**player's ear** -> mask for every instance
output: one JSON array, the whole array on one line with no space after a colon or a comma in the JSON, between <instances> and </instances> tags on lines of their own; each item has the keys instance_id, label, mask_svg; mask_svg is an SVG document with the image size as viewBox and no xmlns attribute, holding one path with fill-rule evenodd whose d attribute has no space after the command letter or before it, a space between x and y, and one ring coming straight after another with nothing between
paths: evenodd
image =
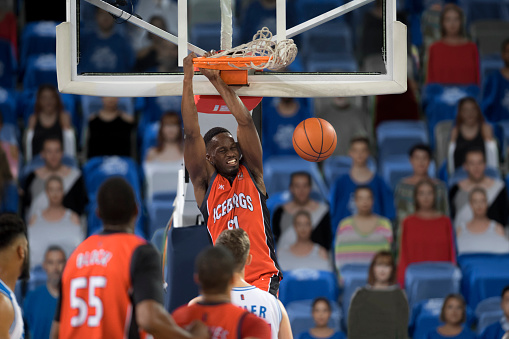
<instances>
[{"instance_id":1,"label":"player's ear","mask_svg":"<svg viewBox=\"0 0 509 339\"><path fill-rule=\"evenodd\" d=\"M211 157L207 152L206 154L206 159L211 165L215 165L214 164L212 160Z\"/></svg>"},{"instance_id":2,"label":"player's ear","mask_svg":"<svg viewBox=\"0 0 509 339\"><path fill-rule=\"evenodd\" d=\"M246 261L246 265L245 263L246 266L251 264L252 260L252 255L253 254L249 253Z\"/></svg>"}]
</instances>

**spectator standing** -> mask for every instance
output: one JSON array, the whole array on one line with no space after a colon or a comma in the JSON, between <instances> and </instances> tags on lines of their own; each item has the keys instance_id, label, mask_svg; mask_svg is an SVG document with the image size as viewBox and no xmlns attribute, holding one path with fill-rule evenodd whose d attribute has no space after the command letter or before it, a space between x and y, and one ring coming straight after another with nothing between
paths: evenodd
<instances>
[{"instance_id":1,"label":"spectator standing","mask_svg":"<svg viewBox=\"0 0 509 339\"><path fill-rule=\"evenodd\" d=\"M92 115L88 123L88 131L87 154L88 159L98 156L109 156L114 155L131 157L134 149L133 144L134 118L126 113L118 110L118 98L110 97L103 97L103 107L97 113Z\"/></svg>"},{"instance_id":2,"label":"spectator standing","mask_svg":"<svg viewBox=\"0 0 509 339\"><path fill-rule=\"evenodd\" d=\"M460 100L458 104L458 113L456 119L456 123L451 133L451 139L449 144L448 157L448 165L449 173L453 173L464 164L466 155L469 150L477 149L482 151L486 158L488 167L498 168L499 164L498 157L498 150L496 142L493 137L493 131L490 125L485 121L480 108L474 98L467 97Z\"/></svg>"},{"instance_id":3,"label":"spectator standing","mask_svg":"<svg viewBox=\"0 0 509 339\"><path fill-rule=\"evenodd\" d=\"M176 113L168 112L161 117L159 130L157 138L157 145L149 149L145 161L148 162L171 162L182 161L183 157L183 141L182 125L180 117Z\"/></svg>"},{"instance_id":4,"label":"spectator standing","mask_svg":"<svg viewBox=\"0 0 509 339\"><path fill-rule=\"evenodd\" d=\"M58 246L53 245L48 247L44 255L44 261L42 266L47 275L47 279L46 284L29 293L25 299L23 308L24 312L24 317L27 323L30 334L32 338L49 338L52 322L56 308L58 298L60 294L60 281L66 260L66 256L64 250Z\"/></svg>"},{"instance_id":5,"label":"spectator standing","mask_svg":"<svg viewBox=\"0 0 509 339\"><path fill-rule=\"evenodd\" d=\"M428 333L426 339L446 339L450 338L459 339L476 339L476 335L469 328L464 326L466 319L466 304L462 296L458 294L450 294L445 299L441 310L440 321L445 324L438 327Z\"/></svg>"},{"instance_id":6,"label":"spectator standing","mask_svg":"<svg viewBox=\"0 0 509 339\"><path fill-rule=\"evenodd\" d=\"M326 271L332 271L332 268L329 255L326 249L317 244L312 242L311 238L312 226L311 214L303 209L295 214L293 221L293 225L296 235L296 241L291 246L284 248L279 248L277 252L278 260L282 269L286 271L291 270L304 268L321 270Z\"/></svg>"},{"instance_id":7,"label":"spectator standing","mask_svg":"<svg viewBox=\"0 0 509 339\"><path fill-rule=\"evenodd\" d=\"M348 317L348 339L381 338L407 338L409 312L409 308L405 293L396 285L396 269L394 259L391 253L387 251L380 251L375 255L370 266L368 276L368 286L358 289L352 297Z\"/></svg>"},{"instance_id":8,"label":"spectator standing","mask_svg":"<svg viewBox=\"0 0 509 339\"><path fill-rule=\"evenodd\" d=\"M328 323L332 313L332 308L330 303L328 299L321 297L314 299L312 306L312 315L314 322L315 326L308 331L304 332L299 335L298 339L346 339L343 333L329 327Z\"/></svg>"},{"instance_id":9,"label":"spectator standing","mask_svg":"<svg viewBox=\"0 0 509 339\"><path fill-rule=\"evenodd\" d=\"M475 44L467 40L465 32L464 14L462 9L458 6L454 4L446 4L443 9L440 18L441 39L430 46L428 51L427 72L427 76L426 83L452 84L455 85L467 85L471 84L480 85L479 57L477 48Z\"/></svg>"},{"instance_id":10,"label":"spectator standing","mask_svg":"<svg viewBox=\"0 0 509 339\"><path fill-rule=\"evenodd\" d=\"M489 219L494 220L504 226L507 224L509 213L509 206L507 190L503 181L497 178L491 178L485 175L486 163L486 159L482 151L473 149L466 152L465 159L465 163L464 167L467 173L468 177L460 181L450 188L449 195L451 214L455 226L473 219L473 215L468 196L471 190L475 187L481 187L486 190L488 201L488 208L487 215Z\"/></svg>"},{"instance_id":11,"label":"spectator standing","mask_svg":"<svg viewBox=\"0 0 509 339\"><path fill-rule=\"evenodd\" d=\"M398 281L401 287L405 287L405 273L408 266L413 263L428 261L447 261L455 263L455 251L453 230L450 219L436 210L436 199L435 186L432 181L428 179L424 179L415 186L414 196L415 204L415 213L404 220L402 226L399 256Z\"/></svg>"},{"instance_id":12,"label":"spectator standing","mask_svg":"<svg viewBox=\"0 0 509 339\"><path fill-rule=\"evenodd\" d=\"M355 189L359 186L369 186L373 193L373 212L391 220L395 218L395 212L393 195L391 190L381 177L371 171L367 165L367 162L370 155L369 147L369 140L364 137L355 137L350 142L350 146L349 155L352 159L352 167L349 173L338 178L331 188L331 207L333 235L340 220L357 213L354 198Z\"/></svg>"},{"instance_id":13,"label":"spectator standing","mask_svg":"<svg viewBox=\"0 0 509 339\"><path fill-rule=\"evenodd\" d=\"M501 53L502 59L504 63L504 67L498 71L489 75L484 84L483 92L482 109L485 115L490 122L496 122L509 119L509 39L506 39L502 44Z\"/></svg>"},{"instance_id":14,"label":"spectator standing","mask_svg":"<svg viewBox=\"0 0 509 339\"><path fill-rule=\"evenodd\" d=\"M464 222L459 225L456 230L458 253L459 255L467 253L509 253L509 242L505 235L503 226L497 222L488 218L487 213L488 207L486 190L480 187L474 187L469 194L469 203L474 217L468 222Z\"/></svg>"},{"instance_id":15,"label":"spectator standing","mask_svg":"<svg viewBox=\"0 0 509 339\"><path fill-rule=\"evenodd\" d=\"M81 229L78 215L62 205L63 197L63 180L58 176L51 176L46 180L45 189L49 204L47 208L41 211L36 212L32 217L28 229L28 236L30 244L30 264L32 268L42 264L46 248L52 244L56 244L60 246L64 249L67 256L80 244L83 239L83 233Z\"/></svg>"},{"instance_id":16,"label":"spectator standing","mask_svg":"<svg viewBox=\"0 0 509 339\"><path fill-rule=\"evenodd\" d=\"M354 215L343 219L340 223L336 233L335 248L335 261L336 267L339 273L345 264L370 263L376 253L381 250L390 250L393 239L392 227L389 220L372 212L373 204L373 194L370 188L366 186L361 186L356 189L354 194L357 213Z\"/></svg>"},{"instance_id":17,"label":"spectator standing","mask_svg":"<svg viewBox=\"0 0 509 339\"><path fill-rule=\"evenodd\" d=\"M478 339L501 339L507 337L506 333L509 332L509 285L502 290L501 297L502 299L501 304L501 308L504 314L502 318L498 321L487 327L482 333Z\"/></svg>"},{"instance_id":18,"label":"spectator standing","mask_svg":"<svg viewBox=\"0 0 509 339\"><path fill-rule=\"evenodd\" d=\"M310 174L306 172L293 172L290 178L290 185L289 189L292 196L292 200L277 208L272 218L272 228L278 248L285 248L294 243L297 237L293 225L293 219L296 213L301 210L305 210L311 214L312 226L311 240L328 250L330 249L332 241L329 207L325 203L316 201L310 198L312 186L312 179Z\"/></svg>"}]
</instances>

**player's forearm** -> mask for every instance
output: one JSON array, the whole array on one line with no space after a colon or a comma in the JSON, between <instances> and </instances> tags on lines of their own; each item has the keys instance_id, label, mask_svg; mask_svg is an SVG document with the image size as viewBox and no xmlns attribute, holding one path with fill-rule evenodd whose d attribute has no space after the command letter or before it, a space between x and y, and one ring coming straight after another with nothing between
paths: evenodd
<instances>
[{"instance_id":1,"label":"player's forearm","mask_svg":"<svg viewBox=\"0 0 509 339\"><path fill-rule=\"evenodd\" d=\"M193 136L200 135L200 127L198 121L198 116L196 106L194 100L194 95L193 90L192 79L186 79L185 77L183 84L183 93L181 105L182 116L183 120L184 128L184 134L187 136Z\"/></svg>"},{"instance_id":2,"label":"player's forearm","mask_svg":"<svg viewBox=\"0 0 509 339\"><path fill-rule=\"evenodd\" d=\"M209 79L221 96L230 110L239 125L245 125L252 124L253 122L251 115L237 94L218 76L215 78Z\"/></svg>"}]
</instances>

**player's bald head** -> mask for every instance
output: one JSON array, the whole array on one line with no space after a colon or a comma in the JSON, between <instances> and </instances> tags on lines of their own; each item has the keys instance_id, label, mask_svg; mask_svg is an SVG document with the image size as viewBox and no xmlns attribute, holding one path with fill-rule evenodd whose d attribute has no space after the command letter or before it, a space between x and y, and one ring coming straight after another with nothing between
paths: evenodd
<instances>
[{"instance_id":1,"label":"player's bald head","mask_svg":"<svg viewBox=\"0 0 509 339\"><path fill-rule=\"evenodd\" d=\"M229 285L232 280L234 271L235 263L234 257L229 250L222 246L217 246L215 247L210 247L202 251L198 256L196 260L195 269L202 292L206 294L218 294L227 292Z\"/></svg>"}]
</instances>

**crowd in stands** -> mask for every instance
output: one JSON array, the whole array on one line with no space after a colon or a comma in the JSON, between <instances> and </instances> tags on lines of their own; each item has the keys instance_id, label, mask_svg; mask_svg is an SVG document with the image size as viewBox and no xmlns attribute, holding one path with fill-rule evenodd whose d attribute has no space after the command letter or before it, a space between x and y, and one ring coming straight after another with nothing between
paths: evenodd
<instances>
[{"instance_id":1,"label":"crowd in stands","mask_svg":"<svg viewBox=\"0 0 509 339\"><path fill-rule=\"evenodd\" d=\"M263 119L261 133L265 164L296 155L292 145L292 132L299 122L313 116L324 118L336 128L339 143L332 157L319 165L286 169L283 192L266 187L270 197L285 197L271 206L271 222L282 271L324 270L342 290L342 297L318 295L308 312L314 323L300 338L374 338L406 338L408 332L415 338L474 338L471 314L476 309L477 331L482 339L500 339L509 329L509 287L509 276L501 266L509 255L509 193L507 188L509 125L509 31L500 30L487 38L478 32L483 22L499 28L509 20L509 6L500 0L486 1L499 10L478 14L472 1L400 1L397 17L409 26L408 91L402 94L364 98L263 98L262 103ZM54 35L55 22L65 21L65 12L51 11L27 0L21 9L6 1L0 8L0 161L0 212L16 212L26 220L31 251L30 260L35 282L19 288L32 338L47 338L65 258L87 236L101 229L95 214L97 184L109 175L124 175L135 189L140 210L136 233L148 239L167 222L176 190L177 172L183 159L183 140L179 98L97 98L60 94L56 88L55 60L47 57L55 54ZM179 72L176 45L129 24L121 25L110 14L82 3L79 72ZM354 70L383 71L383 1L379 0L364 9L328 23L323 32L349 32L348 54L326 71L336 71L351 64ZM275 32L276 0L240 0L236 2L237 44L249 41L258 28L265 26ZM176 0L142 0L136 6L136 13L153 25L177 34ZM286 71L308 71L319 51L311 50L313 38L296 37L300 56ZM292 27L313 15L303 0L287 1L287 27ZM197 40L200 26L212 24L193 17L190 37ZM422 330L420 319L434 306L433 326ZM49 76L37 76L37 66L49 60L54 64ZM452 288L444 288L431 278L446 274ZM485 292L475 279L499 279ZM491 298L497 298L497 306L483 313L481 305ZM316 0L316 8L336 8L335 1ZM485 47L488 40L497 38L498 51ZM428 291L419 291L418 282L427 277ZM158 218L157 207L162 205L163 219Z\"/></svg>"}]
</instances>

